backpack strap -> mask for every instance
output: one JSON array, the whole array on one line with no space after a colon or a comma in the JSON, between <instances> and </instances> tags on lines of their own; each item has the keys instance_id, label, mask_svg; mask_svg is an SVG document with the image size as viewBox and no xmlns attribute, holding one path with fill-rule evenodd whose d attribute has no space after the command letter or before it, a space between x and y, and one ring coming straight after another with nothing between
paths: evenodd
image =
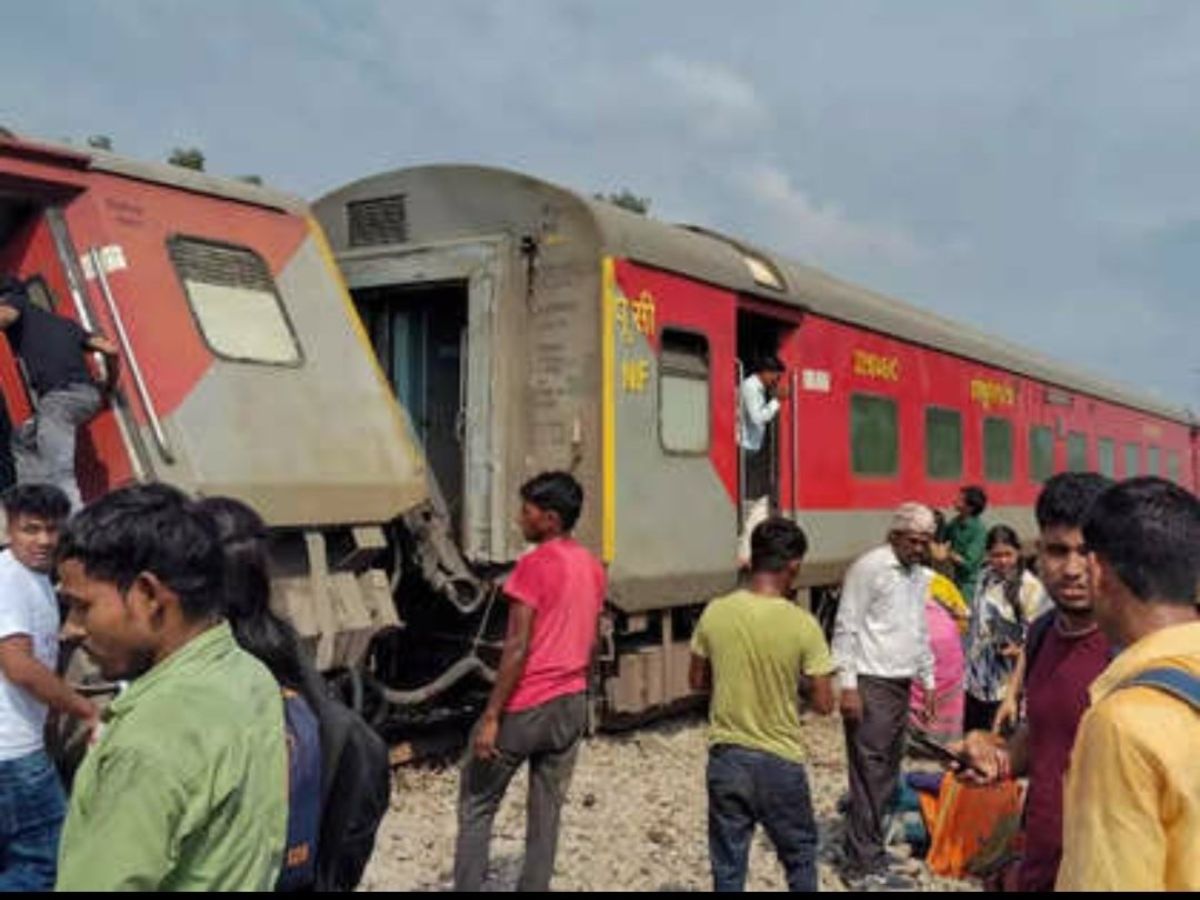
<instances>
[{"instance_id":1,"label":"backpack strap","mask_svg":"<svg viewBox=\"0 0 1200 900\"><path fill-rule=\"evenodd\" d=\"M316 881L321 809L321 790L322 756L318 723L314 713L302 696L289 689L283 689L285 738L288 758L288 806L286 847L281 871L276 884L276 891L292 891L310 889Z\"/></svg>"},{"instance_id":2,"label":"backpack strap","mask_svg":"<svg viewBox=\"0 0 1200 900\"><path fill-rule=\"evenodd\" d=\"M1146 670L1123 682L1119 689L1139 686L1155 688L1189 704L1195 711L1200 712L1200 677L1182 669L1168 666Z\"/></svg>"}]
</instances>

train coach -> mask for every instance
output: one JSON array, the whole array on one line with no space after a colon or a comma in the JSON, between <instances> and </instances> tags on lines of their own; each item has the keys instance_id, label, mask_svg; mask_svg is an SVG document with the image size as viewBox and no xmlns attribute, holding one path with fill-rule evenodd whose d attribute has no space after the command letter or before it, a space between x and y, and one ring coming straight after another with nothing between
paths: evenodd
<instances>
[{"instance_id":1,"label":"train coach","mask_svg":"<svg viewBox=\"0 0 1200 900\"><path fill-rule=\"evenodd\" d=\"M25 280L33 303L116 340L122 359L119 387L106 408L80 431L77 471L85 501L128 482L158 480L198 494L234 496L256 507L270 526L274 600L306 641L322 671L355 671L376 632L396 624L386 529L427 500L423 457L372 355L319 228L303 202L272 191L171 166L139 162L106 153L43 144L0 136L0 271ZM5 433L31 414L35 398L5 340L0 342L0 386L7 411Z\"/></svg>"},{"instance_id":2,"label":"train coach","mask_svg":"<svg viewBox=\"0 0 1200 900\"><path fill-rule=\"evenodd\" d=\"M430 688L407 696L423 701L473 675L488 675L487 654L495 655L494 592L471 586L471 573L501 569L524 550L512 513L520 482L541 469L569 469L582 481L588 499L576 534L608 564L611 584L603 705L608 716L638 715L686 696L687 639L704 600L732 588L748 466L739 449L737 387L751 360L773 352L785 363L790 389L766 449L775 504L804 525L812 544L804 574L812 603L828 612L847 563L884 537L891 509L909 498L949 507L963 483L981 483L992 500L987 518L1033 533L1031 508L1042 481L1057 471L1094 469L1116 477L1155 472L1196 490L1196 428L1189 414L963 326L706 229L664 224L519 173L469 166L428 166L368 177L326 195L314 205L391 386L409 413L430 469L443 561L431 567L461 588L441 592L453 602L400 597L407 637L376 659L379 673Z\"/></svg>"}]
</instances>

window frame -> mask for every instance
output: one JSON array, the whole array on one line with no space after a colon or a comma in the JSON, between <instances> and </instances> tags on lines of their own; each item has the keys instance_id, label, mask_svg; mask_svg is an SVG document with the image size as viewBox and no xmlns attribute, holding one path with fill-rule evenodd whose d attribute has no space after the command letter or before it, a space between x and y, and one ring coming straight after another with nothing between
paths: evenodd
<instances>
[{"instance_id":1,"label":"window frame","mask_svg":"<svg viewBox=\"0 0 1200 900\"><path fill-rule=\"evenodd\" d=\"M1097 451L1097 469L1100 474L1111 479L1116 479L1117 445L1116 439L1104 437L1098 437L1096 441ZM1104 449L1107 445L1109 452L1109 471L1104 471Z\"/></svg>"},{"instance_id":2,"label":"window frame","mask_svg":"<svg viewBox=\"0 0 1200 900\"><path fill-rule=\"evenodd\" d=\"M1143 474L1142 456L1143 456L1141 443L1137 442L1126 442L1124 445L1123 474L1123 478L1127 479L1133 477L1137 477ZM1132 472L1129 464L1131 450L1135 455L1136 469Z\"/></svg>"},{"instance_id":3,"label":"window frame","mask_svg":"<svg viewBox=\"0 0 1200 900\"><path fill-rule=\"evenodd\" d=\"M1088 461L1089 447L1088 436L1086 432L1070 431L1067 436L1066 443L1066 472L1084 472L1089 471ZM1076 447L1082 442L1083 457L1081 467L1077 468L1073 465L1073 443Z\"/></svg>"},{"instance_id":4,"label":"window frame","mask_svg":"<svg viewBox=\"0 0 1200 900\"><path fill-rule=\"evenodd\" d=\"M1031 482L1035 484L1043 484L1055 475L1055 433L1052 425L1031 424L1028 433L1028 473ZM1047 460L1046 473L1044 478L1038 477L1036 464L1037 456L1035 445L1035 439L1038 434L1046 434L1049 438L1048 446L1049 454Z\"/></svg>"},{"instance_id":5,"label":"window frame","mask_svg":"<svg viewBox=\"0 0 1200 900\"><path fill-rule=\"evenodd\" d=\"M707 457L711 454L713 443L713 389L712 342L707 334L697 329L672 325L665 325L660 330L659 346L656 360L657 372L656 410L658 443L664 455L691 458ZM705 408L707 423L704 448L700 450L685 450L668 448L663 437L663 381L668 372L669 367L664 365L663 352L666 348L668 334L679 334L704 341L706 374L703 380L705 384L707 401ZM699 377L681 373L673 373L673 377L701 381ZM735 415L740 412L735 409Z\"/></svg>"},{"instance_id":6,"label":"window frame","mask_svg":"<svg viewBox=\"0 0 1200 900\"><path fill-rule=\"evenodd\" d=\"M24 282L27 295L30 303L46 312L53 314L58 314L59 302L58 298L46 279L41 273L36 273ZM35 299L35 295L46 300L45 305Z\"/></svg>"},{"instance_id":7,"label":"window frame","mask_svg":"<svg viewBox=\"0 0 1200 900\"><path fill-rule=\"evenodd\" d=\"M981 443L982 459L981 472L985 482L995 484L1012 484L1015 476L1015 448L1014 441L1015 429L1011 418L1000 416L984 416L981 422ZM1006 426L1008 438L1007 469L1007 477L1001 478L994 478L989 474L988 429L988 424L993 422L1002 423Z\"/></svg>"},{"instance_id":8,"label":"window frame","mask_svg":"<svg viewBox=\"0 0 1200 900\"><path fill-rule=\"evenodd\" d=\"M1168 448L1165 452L1166 474L1162 476L1175 483L1182 485L1182 480L1181 461L1179 451Z\"/></svg>"},{"instance_id":9,"label":"window frame","mask_svg":"<svg viewBox=\"0 0 1200 900\"><path fill-rule=\"evenodd\" d=\"M925 474L927 479L934 481L957 481L962 479L965 468L965 452L963 414L961 410L946 406L931 404L924 408ZM933 457L931 453L930 426L930 413L947 414L954 416L956 420L958 448L957 457L957 471L952 474L935 474L932 470Z\"/></svg>"},{"instance_id":10,"label":"window frame","mask_svg":"<svg viewBox=\"0 0 1200 900\"><path fill-rule=\"evenodd\" d=\"M895 480L899 478L902 467L902 441L899 399L891 395L861 391L852 391L849 396L848 418L849 458L849 469L852 478L887 480ZM890 404L894 417L894 468L887 473L875 472L861 472L855 466L854 413L854 401L860 399L883 401Z\"/></svg>"},{"instance_id":11,"label":"window frame","mask_svg":"<svg viewBox=\"0 0 1200 900\"><path fill-rule=\"evenodd\" d=\"M1159 445L1147 445L1146 452L1145 476L1162 477L1161 471L1162 465L1161 451Z\"/></svg>"},{"instance_id":12,"label":"window frame","mask_svg":"<svg viewBox=\"0 0 1200 900\"><path fill-rule=\"evenodd\" d=\"M275 277L263 256L254 249L245 245L182 233L172 233L165 240L167 259L186 301L187 308L201 340L214 357L229 362L277 368L301 368L306 364L307 358L297 330L282 299ZM275 299L276 308L284 323L296 352L295 360L281 361L265 360L257 358L234 356L216 348L207 334L187 285L187 281L172 252L173 245L182 242L205 245L232 251L249 253L261 263L270 281L270 294Z\"/></svg>"}]
</instances>

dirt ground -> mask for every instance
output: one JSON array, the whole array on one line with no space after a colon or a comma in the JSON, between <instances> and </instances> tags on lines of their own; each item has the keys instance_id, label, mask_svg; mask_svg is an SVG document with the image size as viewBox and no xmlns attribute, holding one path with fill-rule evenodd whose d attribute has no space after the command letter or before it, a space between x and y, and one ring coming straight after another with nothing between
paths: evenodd
<instances>
[{"instance_id":1,"label":"dirt ground","mask_svg":"<svg viewBox=\"0 0 1200 900\"><path fill-rule=\"evenodd\" d=\"M602 736L588 740L581 749L564 816L553 888L557 890L711 890L706 834L705 729L702 719L691 715L618 736ZM380 828L376 848L360 888L369 891L450 889L453 860L457 770L451 766L399 769L396 774L391 808ZM821 836L820 879L822 891L846 890L829 858L841 827L835 804L847 785L839 720L809 717L804 721L810 753L809 774ZM523 852L524 804L527 782L524 772L515 779L496 820L487 890L511 890L517 881ZM760 828L753 845L747 888L755 890L782 890L786 887L781 870ZM973 890L972 883L933 878L922 867L917 877L922 890Z\"/></svg>"}]
</instances>

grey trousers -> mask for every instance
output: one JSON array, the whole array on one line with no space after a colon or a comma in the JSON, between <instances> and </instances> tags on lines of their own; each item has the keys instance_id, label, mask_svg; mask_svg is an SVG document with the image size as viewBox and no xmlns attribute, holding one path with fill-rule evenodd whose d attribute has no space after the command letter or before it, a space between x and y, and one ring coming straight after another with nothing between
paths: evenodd
<instances>
[{"instance_id":1,"label":"grey trousers","mask_svg":"<svg viewBox=\"0 0 1200 900\"><path fill-rule=\"evenodd\" d=\"M62 489L70 501L72 513L83 506L76 478L75 465L77 429L96 415L102 404L101 392L93 384L77 383L44 394L39 400L36 414L14 432L12 443L18 483L48 482Z\"/></svg>"},{"instance_id":2,"label":"grey trousers","mask_svg":"<svg viewBox=\"0 0 1200 900\"><path fill-rule=\"evenodd\" d=\"M530 778L527 808L525 856L517 891L549 891L557 845L561 810L571 778L580 740L586 728L587 701L585 692L556 698L540 706L502 716L497 744L498 758L480 761L470 748L461 773L454 877L456 891L480 891L487 870L493 820L511 780L526 759L530 763Z\"/></svg>"},{"instance_id":3,"label":"grey trousers","mask_svg":"<svg viewBox=\"0 0 1200 900\"><path fill-rule=\"evenodd\" d=\"M883 843L883 818L886 806L894 794L899 778L909 707L910 680L906 679L888 679L859 675L858 685L863 711L862 722L844 722L849 772L850 804L847 819L845 847L846 864L850 870L863 873L877 871L887 866L887 857Z\"/></svg>"}]
</instances>

